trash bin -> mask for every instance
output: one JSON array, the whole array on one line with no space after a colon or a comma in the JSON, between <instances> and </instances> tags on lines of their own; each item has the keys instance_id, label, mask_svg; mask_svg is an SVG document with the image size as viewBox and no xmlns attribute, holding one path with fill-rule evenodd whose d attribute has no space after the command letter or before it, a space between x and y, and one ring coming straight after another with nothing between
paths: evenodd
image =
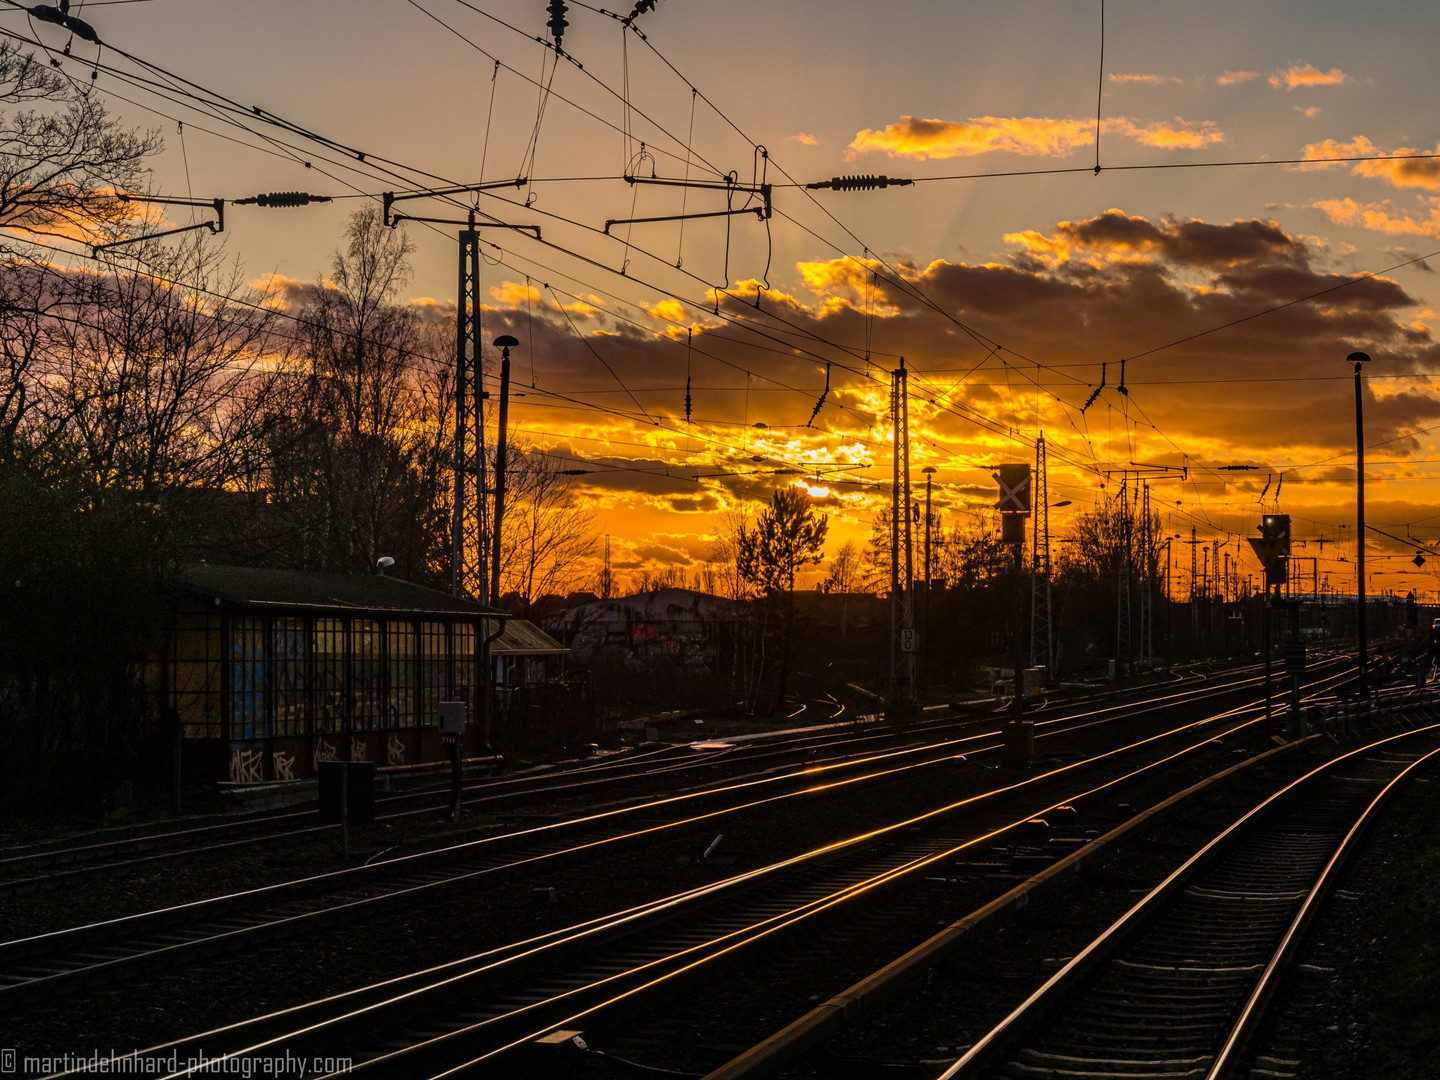
<instances>
[{"instance_id":1,"label":"trash bin","mask_svg":"<svg viewBox=\"0 0 1440 1080\"><path fill-rule=\"evenodd\" d=\"M321 821L340 822L343 816L351 822L373 822L375 818L374 801L375 763L370 761L326 761L318 764L319 810Z\"/></svg>"}]
</instances>

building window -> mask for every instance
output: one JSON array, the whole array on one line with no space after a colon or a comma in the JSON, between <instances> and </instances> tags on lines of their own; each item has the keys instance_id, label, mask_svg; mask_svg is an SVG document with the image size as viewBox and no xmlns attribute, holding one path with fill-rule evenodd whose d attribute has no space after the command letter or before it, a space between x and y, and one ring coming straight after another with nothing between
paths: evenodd
<instances>
[{"instance_id":1,"label":"building window","mask_svg":"<svg viewBox=\"0 0 1440 1080\"><path fill-rule=\"evenodd\" d=\"M342 620L330 618L315 619L312 637L315 731L319 733L330 733L344 730L346 721L345 680L346 653L345 648L345 628Z\"/></svg>"},{"instance_id":2,"label":"building window","mask_svg":"<svg viewBox=\"0 0 1440 1080\"><path fill-rule=\"evenodd\" d=\"M438 622L421 622L420 627L420 693L421 725L428 725L438 722L438 703L443 700L448 700L450 652L446 624Z\"/></svg>"},{"instance_id":3,"label":"building window","mask_svg":"<svg viewBox=\"0 0 1440 1080\"><path fill-rule=\"evenodd\" d=\"M375 730L383 726L384 700L383 686L385 671L381 649L381 626L375 619L354 619L351 624L351 673L352 725L355 730Z\"/></svg>"},{"instance_id":4,"label":"building window","mask_svg":"<svg viewBox=\"0 0 1440 1080\"><path fill-rule=\"evenodd\" d=\"M181 615L177 620L173 642L173 660L174 707L180 718L185 738L221 738L221 639L218 613L202 609Z\"/></svg>"},{"instance_id":5,"label":"building window","mask_svg":"<svg viewBox=\"0 0 1440 1080\"><path fill-rule=\"evenodd\" d=\"M309 634L304 620L297 617L281 617L272 622L270 661L274 703L274 734L278 736L295 736L308 734L307 687L306 669L308 658Z\"/></svg>"},{"instance_id":6,"label":"building window","mask_svg":"<svg viewBox=\"0 0 1440 1080\"><path fill-rule=\"evenodd\" d=\"M231 626L231 738L237 740L265 738L270 735L268 702L269 676L265 643L265 629L263 619L256 616L235 616Z\"/></svg>"},{"instance_id":7,"label":"building window","mask_svg":"<svg viewBox=\"0 0 1440 1080\"><path fill-rule=\"evenodd\" d=\"M405 621L391 620L386 623L387 706L390 725L394 727L410 726L416 724L415 677L416 645L416 632L413 624Z\"/></svg>"},{"instance_id":8,"label":"building window","mask_svg":"<svg viewBox=\"0 0 1440 1080\"><path fill-rule=\"evenodd\" d=\"M476 630L472 624L456 624L452 627L453 665L452 700L463 701L473 708L476 704L475 683L478 661L476 654Z\"/></svg>"}]
</instances>

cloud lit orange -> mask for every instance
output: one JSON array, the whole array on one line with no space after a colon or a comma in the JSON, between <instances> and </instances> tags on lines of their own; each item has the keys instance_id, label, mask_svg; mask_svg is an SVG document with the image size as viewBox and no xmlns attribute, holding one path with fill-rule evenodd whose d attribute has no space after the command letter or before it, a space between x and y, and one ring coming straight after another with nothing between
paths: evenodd
<instances>
[{"instance_id":1,"label":"cloud lit orange","mask_svg":"<svg viewBox=\"0 0 1440 1080\"><path fill-rule=\"evenodd\" d=\"M1379 160L1348 163L1355 175L1382 179L1399 188L1418 188L1428 190L1440 190L1440 156L1421 157L1425 154L1440 154L1440 143L1433 152L1404 147L1388 152L1382 150L1364 136L1357 136L1347 143L1329 139L1305 147L1303 156L1308 160L1321 160L1329 158L1376 156Z\"/></svg>"},{"instance_id":2,"label":"cloud lit orange","mask_svg":"<svg viewBox=\"0 0 1440 1080\"><path fill-rule=\"evenodd\" d=\"M1110 82L1119 84L1134 83L1149 85L1161 85L1183 82L1178 77L1144 73L1110 73L1107 77Z\"/></svg>"},{"instance_id":3,"label":"cloud lit orange","mask_svg":"<svg viewBox=\"0 0 1440 1080\"><path fill-rule=\"evenodd\" d=\"M1297 63L1289 67L1272 73L1267 79L1272 87L1290 89L1340 85L1348 80L1349 76L1336 67L1324 73L1309 63Z\"/></svg>"},{"instance_id":4,"label":"cloud lit orange","mask_svg":"<svg viewBox=\"0 0 1440 1080\"><path fill-rule=\"evenodd\" d=\"M1001 151L1028 156L1062 157L1094 142L1096 125L1092 119L1017 117L981 117L962 122L904 116L882 129L863 129L850 144L852 154L876 151L895 157L938 160ZM1212 121L1139 121L1116 116L1101 122L1102 133L1130 138L1146 146L1167 149L1195 149L1222 141L1225 137Z\"/></svg>"},{"instance_id":5,"label":"cloud lit orange","mask_svg":"<svg viewBox=\"0 0 1440 1080\"><path fill-rule=\"evenodd\" d=\"M1333 223L1363 228L1383 233L1440 237L1440 199L1428 199L1428 217L1421 219L1398 211L1388 202L1362 204L1351 198L1318 200L1313 205L1324 213Z\"/></svg>"}]
</instances>

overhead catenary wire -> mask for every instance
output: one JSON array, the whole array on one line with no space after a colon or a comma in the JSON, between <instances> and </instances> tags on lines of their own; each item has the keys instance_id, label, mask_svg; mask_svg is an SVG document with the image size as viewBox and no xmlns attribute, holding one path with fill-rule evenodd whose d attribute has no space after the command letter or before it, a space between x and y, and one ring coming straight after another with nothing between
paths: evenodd
<instances>
[{"instance_id":1,"label":"overhead catenary wire","mask_svg":"<svg viewBox=\"0 0 1440 1080\"><path fill-rule=\"evenodd\" d=\"M1037 387L1038 385L1038 379L1037 381ZM868 347L867 349L867 354L868 352ZM827 362L828 364L828 361Z\"/></svg>"}]
</instances>

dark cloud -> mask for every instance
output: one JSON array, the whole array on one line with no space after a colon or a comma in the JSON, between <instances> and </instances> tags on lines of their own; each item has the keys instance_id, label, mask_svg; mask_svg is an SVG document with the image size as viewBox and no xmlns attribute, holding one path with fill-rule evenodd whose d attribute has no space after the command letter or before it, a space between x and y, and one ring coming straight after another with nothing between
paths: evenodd
<instances>
[{"instance_id":1,"label":"dark cloud","mask_svg":"<svg viewBox=\"0 0 1440 1080\"><path fill-rule=\"evenodd\" d=\"M487 333L515 332L523 342L514 370L524 378L534 357L537 385L572 400L547 399L519 385L521 422L538 430L616 439L598 456L575 438L579 458L616 468L579 478L583 489L614 504L627 496L659 513L684 514L688 529L738 499L760 504L805 461L832 461L840 448L873 464L839 489L856 515L871 511L888 490L889 432L885 417L891 373L903 354L909 367L916 452L946 468L945 500L984 506L994 499L989 464L1017 457L1008 433L1046 427L1058 473L1068 462L1248 462L1278 469L1353 451L1353 398L1346 355L1359 348L1376 358L1369 375L1391 377L1440 369L1440 354L1417 300L1399 279L1358 275L1333 252L1260 218L1219 223L1142 218L1113 211L1012 237L1014 251L1006 259L917 263L899 258L906 285L881 280L867 296L865 270L844 259L807 266L802 281L765 292L757 309L750 291L722 300L720 321L711 309L691 310L696 329L690 341L654 334L605 314L575 310L567 321L549 310L492 312ZM1367 435L1398 459L1419 448L1410 433L1440 422L1440 398L1423 385L1377 382L1366 406ZM810 426L830 360L830 393ZM1079 409L1099 385L1106 363L1106 388L1084 414ZM683 422L687 376L694 424ZM1068 482L1090 489L1094 480L1074 473ZM1122 357L1128 391L1119 391Z\"/></svg>"},{"instance_id":2,"label":"dark cloud","mask_svg":"<svg viewBox=\"0 0 1440 1080\"><path fill-rule=\"evenodd\" d=\"M1115 209L1086 221L1061 223L1056 233L1072 245L1099 252L1148 252L1176 265L1204 268L1230 267L1259 262L1305 262L1308 254L1303 244L1287 235L1276 223L1254 219L1221 225L1195 220L1179 221L1169 218L1157 221L1126 215Z\"/></svg>"}]
</instances>

